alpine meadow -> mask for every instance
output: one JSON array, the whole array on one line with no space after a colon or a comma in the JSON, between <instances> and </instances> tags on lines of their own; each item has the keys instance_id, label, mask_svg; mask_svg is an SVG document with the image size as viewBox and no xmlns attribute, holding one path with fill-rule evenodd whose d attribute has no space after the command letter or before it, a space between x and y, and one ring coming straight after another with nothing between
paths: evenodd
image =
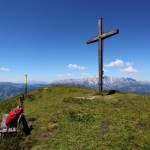
<instances>
[{"instance_id":1,"label":"alpine meadow","mask_svg":"<svg viewBox=\"0 0 150 150\"><path fill-rule=\"evenodd\" d=\"M63 85L54 85L56 86L47 87L36 90L29 92L24 102L24 113L31 130L31 135L26 136L21 132L15 137L6 136L3 140L0 141L0 148L4 150L19 150L23 149L40 150L38 149L47 150L54 150L58 149L69 150L67 149L75 150L79 150L88 149L92 150L111 149L119 150L136 149L141 149L146 150L150 149L150 118L150 97L131 93L126 93L115 91L104 91L104 96L99 95L97 91L92 89L77 86ZM0 103L0 115L7 113L14 107L19 104L19 94L18 96Z\"/></svg>"}]
</instances>

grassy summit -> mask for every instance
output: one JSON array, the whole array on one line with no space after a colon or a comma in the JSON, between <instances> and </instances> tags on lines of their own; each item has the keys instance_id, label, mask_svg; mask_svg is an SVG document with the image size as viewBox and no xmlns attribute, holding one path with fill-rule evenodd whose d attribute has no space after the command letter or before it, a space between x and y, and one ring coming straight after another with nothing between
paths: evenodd
<instances>
[{"instance_id":1,"label":"grassy summit","mask_svg":"<svg viewBox=\"0 0 150 150\"><path fill-rule=\"evenodd\" d=\"M20 133L17 137L9 138L9 136L7 140L0 141L0 148L6 149L10 150L10 145L16 149L49 150L88 150L103 150L107 149L118 150L137 149L150 150L150 96L143 96L135 94L123 93L114 93L116 94L102 96L98 95L97 91L91 89L80 87L61 85L57 85L55 86L49 87L36 90L29 93L24 105L25 109L25 115L29 125L32 125L33 129L30 135L26 137ZM0 115L7 112L8 113L11 109L17 105L19 97L14 98L0 103ZM9 145L9 149L5 144Z\"/></svg>"}]
</instances>

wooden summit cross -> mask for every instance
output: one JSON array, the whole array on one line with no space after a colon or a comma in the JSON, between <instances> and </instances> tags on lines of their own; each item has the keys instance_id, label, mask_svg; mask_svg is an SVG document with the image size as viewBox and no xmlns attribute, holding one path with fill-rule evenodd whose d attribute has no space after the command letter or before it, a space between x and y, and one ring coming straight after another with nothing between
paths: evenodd
<instances>
[{"instance_id":1,"label":"wooden summit cross","mask_svg":"<svg viewBox=\"0 0 150 150\"><path fill-rule=\"evenodd\" d=\"M113 30L105 33L103 33L102 24L102 19L101 17L98 21L98 36L96 36L91 39L87 41L87 44L94 43L94 42L98 42L98 53L99 69L99 79L98 83L99 87L99 93L102 93L103 89L103 40L112 36L119 33L119 32L118 28L117 30Z\"/></svg>"}]
</instances>

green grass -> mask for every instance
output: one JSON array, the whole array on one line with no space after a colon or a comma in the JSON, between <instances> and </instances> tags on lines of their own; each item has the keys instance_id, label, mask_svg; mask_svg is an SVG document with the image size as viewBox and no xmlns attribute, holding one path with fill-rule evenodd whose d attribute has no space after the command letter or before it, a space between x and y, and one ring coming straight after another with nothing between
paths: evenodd
<instances>
[{"instance_id":1,"label":"green grass","mask_svg":"<svg viewBox=\"0 0 150 150\"><path fill-rule=\"evenodd\" d=\"M150 97L135 94L123 93L117 92L111 95L107 95L103 96L97 94L97 91L91 89L79 87L62 85L57 85L55 86L41 89L30 92L26 98L24 106L25 108L25 115L29 125L32 125L33 129L30 136L25 137L22 133L22 138L18 141L16 136L16 143L19 145L17 149L47 150L116 150L149 150L150 148ZM7 101L0 103L0 114L2 115L16 106L19 100L19 96ZM5 149L4 142L0 141L0 150L3 145L3 149ZM10 139L11 147L13 144Z\"/></svg>"}]
</instances>

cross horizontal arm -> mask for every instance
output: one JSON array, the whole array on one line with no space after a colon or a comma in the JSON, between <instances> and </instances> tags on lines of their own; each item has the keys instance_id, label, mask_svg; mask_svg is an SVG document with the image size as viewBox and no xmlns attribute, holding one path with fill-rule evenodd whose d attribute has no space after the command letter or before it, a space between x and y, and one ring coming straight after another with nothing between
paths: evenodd
<instances>
[{"instance_id":1,"label":"cross horizontal arm","mask_svg":"<svg viewBox=\"0 0 150 150\"><path fill-rule=\"evenodd\" d=\"M119 33L119 32L118 28L117 30L113 30L102 34L100 37L101 39L105 39L110 37L114 35Z\"/></svg>"},{"instance_id":2,"label":"cross horizontal arm","mask_svg":"<svg viewBox=\"0 0 150 150\"><path fill-rule=\"evenodd\" d=\"M96 36L86 42L88 44L96 42L99 40L98 36Z\"/></svg>"},{"instance_id":3,"label":"cross horizontal arm","mask_svg":"<svg viewBox=\"0 0 150 150\"><path fill-rule=\"evenodd\" d=\"M101 38L102 40L110 37L114 35L119 33L119 30L117 29L115 30L114 30L104 33L101 35L99 36L101 37L96 36L90 39L86 42L88 44L96 42L98 42Z\"/></svg>"}]
</instances>

